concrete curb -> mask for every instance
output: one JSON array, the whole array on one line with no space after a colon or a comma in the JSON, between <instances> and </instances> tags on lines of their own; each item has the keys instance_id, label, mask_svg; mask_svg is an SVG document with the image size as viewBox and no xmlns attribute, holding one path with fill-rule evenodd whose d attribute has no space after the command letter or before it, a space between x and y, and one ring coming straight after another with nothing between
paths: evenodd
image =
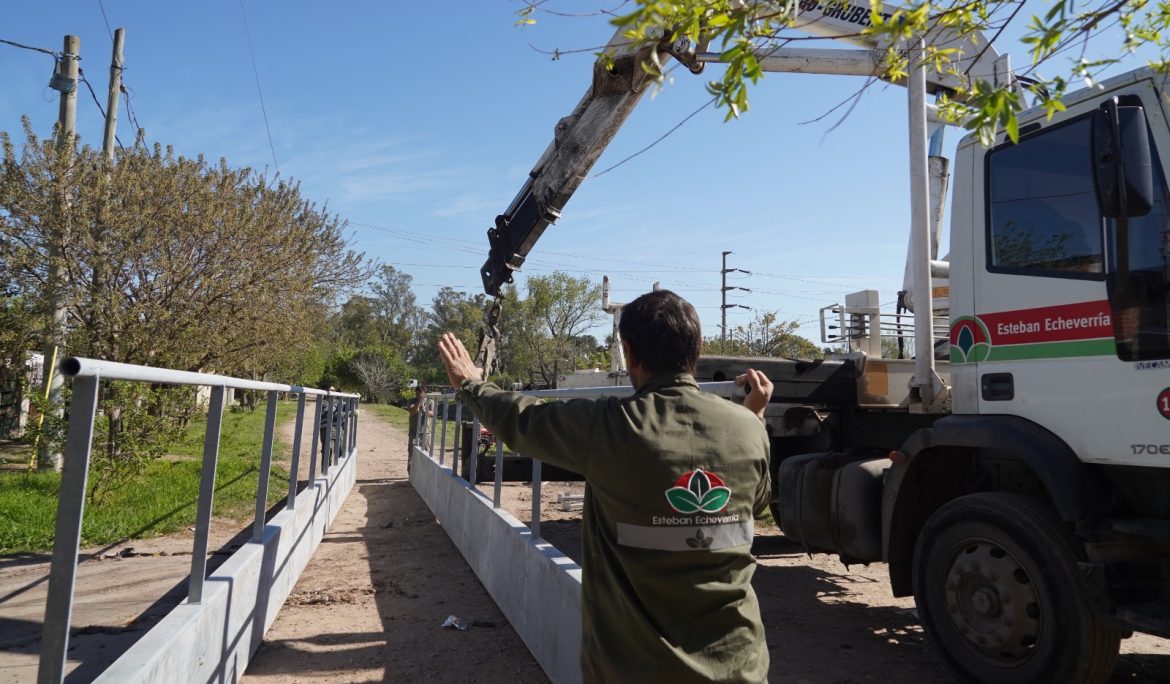
<instances>
[{"instance_id":1,"label":"concrete curb","mask_svg":"<svg viewBox=\"0 0 1170 684\"><path fill-rule=\"evenodd\" d=\"M441 466L416 447L411 452L411 482L465 559L550 679L557 684L576 684L581 682L580 657L581 631L580 623L581 571L578 565L550 544L532 536L530 529L506 511L492 508L492 502L452 472L450 467Z\"/></svg>"},{"instance_id":2,"label":"concrete curb","mask_svg":"<svg viewBox=\"0 0 1170 684\"><path fill-rule=\"evenodd\" d=\"M295 508L282 510L267 523L261 540L244 545L206 579L202 604L180 604L94 681L116 684L171 682L235 682L243 675L249 660L254 653L355 483L357 449L330 469L328 477L319 477L297 495Z\"/></svg>"}]
</instances>

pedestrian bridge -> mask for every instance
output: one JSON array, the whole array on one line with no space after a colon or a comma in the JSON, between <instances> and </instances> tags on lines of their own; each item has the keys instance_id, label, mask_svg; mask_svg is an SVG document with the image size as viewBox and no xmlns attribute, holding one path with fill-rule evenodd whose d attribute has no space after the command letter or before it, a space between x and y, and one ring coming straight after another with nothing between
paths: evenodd
<instances>
[{"instance_id":1,"label":"pedestrian bridge","mask_svg":"<svg viewBox=\"0 0 1170 684\"><path fill-rule=\"evenodd\" d=\"M357 464L358 396L222 376L74 358L61 362L62 373L74 378L55 537L39 654L38 683L60 683L77 663L67 659L87 477L101 380L113 380L208 387L210 398L186 598L94 679L100 682L233 682L239 679L355 483ZM428 396L435 419L420 411L419 439L410 448L410 482L549 678L557 684L579 682L581 568L540 536L541 462L532 459L532 518L527 526L500 506L505 447L494 441L494 486L491 497L477 489L480 449L471 447L463 460L463 410L452 394ZM248 540L211 573L207 568L216 468L226 391L232 388L267 392L267 408L255 516ZM286 501L277 512L265 510L275 431L277 398L283 393L297 396L297 411L290 469L300 473L303 442L309 441L309 484L298 490L298 478L291 477ZM529 392L549 399L629 394L629 387ZM703 389L730 396L734 383L705 383ZM306 410L313 412L313 430L307 439L302 433ZM470 434L479 435L478 420L472 416Z\"/></svg>"},{"instance_id":2,"label":"pedestrian bridge","mask_svg":"<svg viewBox=\"0 0 1170 684\"><path fill-rule=\"evenodd\" d=\"M72 664L67 658L87 480L101 380L113 380L211 388L187 595L186 598L94 680L114 684L174 682L234 682L239 678L353 486L356 472L357 395L221 376L145 367L72 357L61 362L61 372L73 380L54 542L40 646L37 681L41 684L62 683ZM213 572L206 572L222 417L228 388L267 392L267 408L254 521L249 539ZM297 477L291 477L284 508L269 518L266 509L276 418L277 398L283 392L297 395L297 414L290 472L299 473L305 410L314 410L314 429L310 436L308 486L298 491Z\"/></svg>"}]
</instances>

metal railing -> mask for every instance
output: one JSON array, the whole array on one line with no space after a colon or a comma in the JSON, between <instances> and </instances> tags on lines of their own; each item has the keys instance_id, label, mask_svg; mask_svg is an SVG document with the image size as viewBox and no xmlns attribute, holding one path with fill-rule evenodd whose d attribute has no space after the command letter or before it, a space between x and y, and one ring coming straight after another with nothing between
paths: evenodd
<instances>
[{"instance_id":1,"label":"metal railing","mask_svg":"<svg viewBox=\"0 0 1170 684\"><path fill-rule=\"evenodd\" d=\"M847 307L837 303L820 309L820 327L821 341L830 344L866 339L876 334L882 337L899 337L914 339L914 315L909 313L905 314L881 312L877 309L865 307ZM933 321L932 337L935 342L949 339L949 322L946 316L936 316Z\"/></svg>"},{"instance_id":2,"label":"metal railing","mask_svg":"<svg viewBox=\"0 0 1170 684\"><path fill-rule=\"evenodd\" d=\"M61 361L60 372L73 380L45 614L39 658L38 681L42 684L60 683L64 679L92 439L98 404L99 383L104 379L170 385L207 386L210 391L188 592L188 604L199 604L202 600L206 571L213 498L226 389L267 391L267 406L252 541L259 541L264 531L278 396L281 392L298 394L286 508L295 507L302 445L302 428L307 396L315 396L314 436L310 452L309 483L315 481L319 454L322 476L356 449L358 395L216 375L141 366L76 357Z\"/></svg>"},{"instance_id":3,"label":"metal railing","mask_svg":"<svg viewBox=\"0 0 1170 684\"><path fill-rule=\"evenodd\" d=\"M454 404L455 437L452 444L452 474L462 478L472 485L472 491L479 493L475 486L478 480L480 419L472 414L470 434L472 442L466 472L460 472L463 405L454 394L431 393L426 395L430 403L428 410L417 412L418 427L416 444L412 444L441 466L445 465L447 425L451 404ZM620 397L633 395L635 391L632 386L608 386L592 388L579 388L527 391L519 393L529 396L553 399ZM542 462L532 457L531 492L531 519L529 528L534 538L540 538ZM493 436L494 458L493 508L501 508L505 448L503 441ZM698 383L700 390L731 399L741 399L744 395L743 389L736 386L734 381ZM438 425L441 416L442 428Z\"/></svg>"}]
</instances>

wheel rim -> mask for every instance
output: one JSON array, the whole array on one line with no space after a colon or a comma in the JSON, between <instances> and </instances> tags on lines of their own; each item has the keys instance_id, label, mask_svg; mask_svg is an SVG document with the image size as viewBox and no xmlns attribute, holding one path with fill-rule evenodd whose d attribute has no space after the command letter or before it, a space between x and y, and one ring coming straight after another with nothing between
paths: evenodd
<instances>
[{"instance_id":1,"label":"wheel rim","mask_svg":"<svg viewBox=\"0 0 1170 684\"><path fill-rule=\"evenodd\" d=\"M945 587L947 613L957 632L974 652L996 666L1007 667L1020 665L1032 655L1039 640L1043 626L1043 611L1034 579L1022 563L1002 546L991 541L974 539L956 546L949 555Z\"/></svg>"}]
</instances>

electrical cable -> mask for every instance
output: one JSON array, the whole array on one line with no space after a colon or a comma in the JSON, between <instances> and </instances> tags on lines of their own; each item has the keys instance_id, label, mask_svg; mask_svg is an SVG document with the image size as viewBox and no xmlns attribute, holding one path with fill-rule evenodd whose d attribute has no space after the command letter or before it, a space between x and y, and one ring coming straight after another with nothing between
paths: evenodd
<instances>
[{"instance_id":1,"label":"electrical cable","mask_svg":"<svg viewBox=\"0 0 1170 684\"><path fill-rule=\"evenodd\" d=\"M716 273L717 269L673 269L666 267L660 270L640 271L588 267L536 258L529 258L525 263L528 271L545 271L566 270L570 272L617 276L638 282L658 282L690 291L712 291L710 284L671 278L672 273ZM479 256L483 254L482 247L471 247L475 242L452 237L431 235L370 224L350 222L354 224L389 234L399 239L425 246L441 247L448 250ZM757 293L823 302L826 297L838 297L849 292L843 285L774 274L765 274L774 277L793 280L835 288L831 290L771 290L754 288ZM615 259L611 261L641 265L656 266L649 263ZM654 278L645 276L648 273L668 276ZM589 258L561 253L574 258ZM590 260L596 262L596 257Z\"/></svg>"},{"instance_id":2,"label":"electrical cable","mask_svg":"<svg viewBox=\"0 0 1170 684\"><path fill-rule=\"evenodd\" d=\"M668 137L702 111L716 102L718 98L714 96L704 104L690 113L660 137L644 147L623 159L603 170L587 177L587 179L594 179L606 174L648 151Z\"/></svg>"},{"instance_id":3,"label":"electrical cable","mask_svg":"<svg viewBox=\"0 0 1170 684\"><path fill-rule=\"evenodd\" d=\"M56 60L60 57L59 53L53 50L23 44L13 41L5 39L0 39L0 43L6 44L14 47L46 54L52 56Z\"/></svg>"},{"instance_id":4,"label":"electrical cable","mask_svg":"<svg viewBox=\"0 0 1170 684\"><path fill-rule=\"evenodd\" d=\"M245 9L244 0L239 0L240 9L247 41L253 71L270 149L277 174L280 173L279 165L272 137L264 100L261 87L261 83L259 75Z\"/></svg>"},{"instance_id":5,"label":"electrical cable","mask_svg":"<svg viewBox=\"0 0 1170 684\"><path fill-rule=\"evenodd\" d=\"M464 239L435 235L378 225L349 221L350 225L358 226L373 229L413 241L437 241L453 243L474 247L474 253L483 254L483 243ZM605 261L634 265L658 267L658 272L667 272L671 271L705 273L718 273L718 269L682 266L664 266L648 262L615 258L596 253L590 254L578 254L546 250L541 250L541 254L567 257L577 259L595 261L600 257L606 257Z\"/></svg>"},{"instance_id":6,"label":"electrical cable","mask_svg":"<svg viewBox=\"0 0 1170 684\"><path fill-rule=\"evenodd\" d=\"M97 0L101 13L104 22L111 41L113 41L113 33L111 29L109 21L105 10L104 5L102 0Z\"/></svg>"},{"instance_id":7,"label":"electrical cable","mask_svg":"<svg viewBox=\"0 0 1170 684\"><path fill-rule=\"evenodd\" d=\"M129 119L134 126L136 131L136 139L137 137L137 131L143 130L134 112L131 101L131 91L123 82L121 89L126 107L127 115ZM125 72L125 67L123 67L123 72Z\"/></svg>"},{"instance_id":8,"label":"electrical cable","mask_svg":"<svg viewBox=\"0 0 1170 684\"><path fill-rule=\"evenodd\" d=\"M83 69L79 68L79 79L86 87L91 96L95 105L98 109L104 121L107 116L105 110L102 106L91 84L85 76ZM124 152L125 149L117 135L115 135L115 140L120 149Z\"/></svg>"}]
</instances>

